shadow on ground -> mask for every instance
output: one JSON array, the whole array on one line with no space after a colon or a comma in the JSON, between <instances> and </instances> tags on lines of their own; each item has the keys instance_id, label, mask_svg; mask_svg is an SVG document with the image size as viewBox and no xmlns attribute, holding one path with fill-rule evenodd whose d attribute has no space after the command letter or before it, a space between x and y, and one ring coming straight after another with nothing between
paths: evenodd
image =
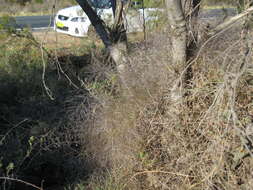
<instances>
[{"instance_id":1,"label":"shadow on ground","mask_svg":"<svg viewBox=\"0 0 253 190\"><path fill-rule=\"evenodd\" d=\"M42 77L43 69L41 59L31 60L31 55L23 55L17 52L9 52L8 57L4 54L0 55L0 66L4 69L0 70L0 156L0 176L19 179L45 189L49 189L53 187L56 189L64 185L73 183L80 178L84 179L88 174L92 172L92 163L87 164L84 158L80 156L81 152L81 146L79 136L80 131L75 126L72 115L72 112L79 103L86 104L92 100L88 92L80 86L80 82L76 77L80 69L85 70L85 68L90 62L90 55L83 55L79 56L71 55L64 55L58 58L58 63L48 63L45 75L45 83L43 83ZM0 184L2 189L19 189L26 190L35 188L26 184L15 181L6 180L2 180ZM51 94L54 99L50 98Z\"/></svg>"}]
</instances>

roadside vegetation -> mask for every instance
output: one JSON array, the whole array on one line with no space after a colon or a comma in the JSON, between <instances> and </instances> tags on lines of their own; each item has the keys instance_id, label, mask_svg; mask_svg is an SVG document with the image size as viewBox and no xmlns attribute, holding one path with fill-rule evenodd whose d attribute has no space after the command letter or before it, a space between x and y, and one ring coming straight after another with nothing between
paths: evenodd
<instances>
[{"instance_id":1,"label":"roadside vegetation","mask_svg":"<svg viewBox=\"0 0 253 190\"><path fill-rule=\"evenodd\" d=\"M59 1L49 0L16 0L18 1L12 0L0 0L1 8L0 12L0 16L4 15L19 16L23 16L42 15L49 15L54 13L53 11L61 9L67 7L75 5L75 0L62 0L58 2ZM55 10L52 9L53 5L55 5Z\"/></svg>"},{"instance_id":2,"label":"roadside vegetation","mask_svg":"<svg viewBox=\"0 0 253 190\"><path fill-rule=\"evenodd\" d=\"M74 0L61 0L60 2L52 0L0 0L1 8L0 12L0 16L6 15L19 16L23 16L44 15L49 15L55 13L52 11L57 11L63 8L65 8L71 6L76 5L76 1ZM202 4L203 7L207 9L215 8L219 8L236 7L236 3L233 1L228 0L224 1L212 0L204 0ZM162 0L152 1L154 0L144 0L144 7L160 7L164 6ZM140 2L140 5L136 6L137 9L137 7L142 8L141 4L142 0L133 0L136 2ZM52 10L53 5L55 5L55 10Z\"/></svg>"},{"instance_id":3,"label":"roadside vegetation","mask_svg":"<svg viewBox=\"0 0 253 190\"><path fill-rule=\"evenodd\" d=\"M76 132L71 124L68 113L71 107L70 103L73 95L86 94L86 90L80 87L78 80L74 78L77 65L72 64L72 62L82 62L85 66L87 49L84 44L82 50L75 47L72 50L68 49L61 49L57 50L57 57L52 50L42 46L43 44L35 40L29 31L20 31L11 30L1 33L0 44L0 85L0 124L1 128L0 145L0 169L1 177L16 177L40 186L41 180L45 180L44 187L64 183L67 175L71 178L70 174L80 169L80 160L77 153L78 147ZM25 189L28 187L23 184L2 180L1 183L1 189ZM71 56L71 52L75 52L76 55Z\"/></svg>"},{"instance_id":4,"label":"roadside vegetation","mask_svg":"<svg viewBox=\"0 0 253 190\"><path fill-rule=\"evenodd\" d=\"M252 147L253 97L253 82L252 49L245 53L245 40L242 35L242 24L235 25L228 30L208 40L201 48L195 60L191 62L192 76L180 109L176 109L171 97L173 85L177 79L174 71L180 69L172 61L170 34L163 15L154 27L147 31L145 41L142 33L129 34L127 66L123 74L124 84L122 85L116 66L98 39L75 38L51 32L33 34L28 30L17 31L7 24L10 18L6 17L0 29L0 189L11 190L41 189L46 190L157 190L165 189L186 190L243 189L248 190L253 189L253 158L247 147ZM222 22L222 17L212 22L204 21L200 22L199 35L204 38L209 26Z\"/></svg>"}]
</instances>

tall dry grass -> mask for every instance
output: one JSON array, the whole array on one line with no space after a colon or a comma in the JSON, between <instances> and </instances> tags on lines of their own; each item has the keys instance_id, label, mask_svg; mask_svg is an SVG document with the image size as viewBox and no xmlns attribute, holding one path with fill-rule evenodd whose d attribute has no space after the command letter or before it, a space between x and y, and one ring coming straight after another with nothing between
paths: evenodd
<instances>
[{"instance_id":1,"label":"tall dry grass","mask_svg":"<svg viewBox=\"0 0 253 190\"><path fill-rule=\"evenodd\" d=\"M251 135L253 114L252 99L252 63L251 52L247 54L246 61L242 68L238 68L245 59L245 55L243 49L245 44L240 35L241 28L234 28L212 39L203 47L197 59L191 63L193 75L187 95L180 104L179 112L174 112L175 107L170 99L170 90L176 80L175 67L170 61L170 42L167 34L155 34L144 44L138 45L132 50L128 59L128 70L124 73L126 81L123 89L114 91L108 90L119 86L113 65L109 66L99 60L99 55L94 56L93 66L86 73L96 73L96 83L87 86L94 101L87 106L87 104L80 105L74 110L74 114L80 117L74 119L83 143L82 154L86 156L93 175L89 177L87 188L92 189L98 188L105 189L180 189L216 189L253 189L252 168L253 161L249 149L250 145L246 146L242 139L248 139L247 144L253 143ZM89 108L89 112L84 111Z\"/></svg>"}]
</instances>

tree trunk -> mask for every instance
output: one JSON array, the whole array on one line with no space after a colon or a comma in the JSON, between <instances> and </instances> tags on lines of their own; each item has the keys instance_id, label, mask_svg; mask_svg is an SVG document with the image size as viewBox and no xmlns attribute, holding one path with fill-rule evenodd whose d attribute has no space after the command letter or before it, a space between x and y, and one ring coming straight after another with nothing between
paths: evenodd
<instances>
[{"instance_id":1,"label":"tree trunk","mask_svg":"<svg viewBox=\"0 0 253 190\"><path fill-rule=\"evenodd\" d=\"M187 33L186 24L184 15L182 7L181 0L166 0L166 4L168 20L170 25L171 31L172 51L172 59L173 63L180 66L181 69L184 65L185 67L186 59L186 51Z\"/></svg>"},{"instance_id":2,"label":"tree trunk","mask_svg":"<svg viewBox=\"0 0 253 190\"><path fill-rule=\"evenodd\" d=\"M113 11L115 16L114 19L114 23L111 32L111 38L113 42L113 46L114 47L110 48L111 55L113 58L115 62L122 81L123 82L125 81L124 76L125 69L126 65L126 59L125 55L127 54L127 37L125 28L124 23L123 16L124 6L123 1L119 0L111 0L116 2L115 5L115 10Z\"/></svg>"},{"instance_id":3,"label":"tree trunk","mask_svg":"<svg viewBox=\"0 0 253 190\"><path fill-rule=\"evenodd\" d=\"M199 4L202 0L165 0L166 4L168 20L170 25L171 31L170 36L171 34L172 52L172 61L173 65L177 68L176 72L177 76L177 80L171 90L171 98L172 102L176 102L180 104L182 98L184 94L184 90L191 78L188 76L189 72L189 69L186 64L190 59L194 57L197 51L197 32L198 30L197 25L199 8ZM209 36L214 35L229 27L237 21L245 17L253 12L252 0L244 0L249 8L243 12L225 21L208 32ZM191 9L191 13L187 15L186 19L184 13L182 6L182 1L185 2L185 6L187 6ZM178 112L180 108L176 103L175 110ZM185 73L186 67L187 69Z\"/></svg>"},{"instance_id":4,"label":"tree trunk","mask_svg":"<svg viewBox=\"0 0 253 190\"><path fill-rule=\"evenodd\" d=\"M87 15L91 23L94 27L97 33L101 39L105 46L106 47L110 47L112 44L108 31L106 29L105 23L103 22L92 8L87 1L88 0L76 0L76 2L80 5L83 10Z\"/></svg>"},{"instance_id":5,"label":"tree trunk","mask_svg":"<svg viewBox=\"0 0 253 190\"><path fill-rule=\"evenodd\" d=\"M171 52L172 50L172 63L175 68L175 72L177 80L175 82L171 90L171 98L172 102L181 104L179 103L181 102L184 92L184 87L183 86L185 78L185 74L181 75L186 65L187 32L186 23L181 0L166 0L166 5L168 20L170 27L170 31L172 47ZM178 106L175 107L175 112L179 112L180 111Z\"/></svg>"},{"instance_id":6,"label":"tree trunk","mask_svg":"<svg viewBox=\"0 0 253 190\"><path fill-rule=\"evenodd\" d=\"M126 33L124 40L122 37L124 33L125 32L119 31L124 29L124 25L122 23L119 28L120 21L122 20L123 5L121 1L119 0L112 0L113 7L113 11L115 16L115 23L113 29L114 30L108 30L105 24L99 17L89 4L87 0L76 0L76 1L81 7L87 15L91 23L94 27L96 32L101 39L103 43L107 49L109 53L116 65L121 78L123 80L121 76L124 71L125 67L125 56L127 48L126 43L127 45L126 38ZM117 33L117 38L116 36Z\"/></svg>"},{"instance_id":7,"label":"tree trunk","mask_svg":"<svg viewBox=\"0 0 253 190\"><path fill-rule=\"evenodd\" d=\"M188 36L187 53L187 61L192 58L193 58L196 52L198 44L199 39L198 36L198 32L199 28L198 19L200 4L201 0L193 0L190 2L189 9L189 15L187 19L188 25Z\"/></svg>"}]
</instances>

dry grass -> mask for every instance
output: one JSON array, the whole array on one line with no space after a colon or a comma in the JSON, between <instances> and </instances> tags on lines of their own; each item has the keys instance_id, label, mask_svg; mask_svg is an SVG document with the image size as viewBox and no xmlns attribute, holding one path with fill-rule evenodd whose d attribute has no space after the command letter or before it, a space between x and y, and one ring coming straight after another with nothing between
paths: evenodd
<instances>
[{"instance_id":1,"label":"dry grass","mask_svg":"<svg viewBox=\"0 0 253 190\"><path fill-rule=\"evenodd\" d=\"M95 44L100 47L103 45L99 39L93 39L89 37L76 37L61 33L49 30L50 31L39 31L33 32L33 35L37 41L47 48L51 49L76 48L80 48L80 46L85 45L91 44ZM130 43L134 43L143 39L143 33L141 32L136 32L138 33L133 33L129 34L128 38Z\"/></svg>"},{"instance_id":2,"label":"dry grass","mask_svg":"<svg viewBox=\"0 0 253 190\"><path fill-rule=\"evenodd\" d=\"M7 0L0 0L1 6L0 15L22 16L42 15L45 15L52 14L52 10L54 3L55 5L55 10L53 11L57 11L63 8L75 5L76 4L75 1L69 1L63 0L59 1L51 0L43 0L43 2L42 3L38 3L34 2L34 0L30 3L26 3L26 5L24 6L17 3L9 3L5 1Z\"/></svg>"},{"instance_id":3,"label":"dry grass","mask_svg":"<svg viewBox=\"0 0 253 190\"><path fill-rule=\"evenodd\" d=\"M77 89L76 95L80 90L80 95L67 97L64 101L64 108L70 129L61 130L47 137L54 141L60 138L66 141L75 152L81 164L75 160L75 165L82 165L80 170L85 171L85 184L79 184L74 188L87 189L122 190L173 189L213 190L242 189L251 190L253 186L252 168L253 162L251 155L237 159L242 153L246 153L251 146L245 146L242 137L252 138L248 131L252 130L253 112L253 82L251 50L246 58L244 53L245 43L241 37L241 29L235 28L213 39L202 48L198 58L192 64L193 76L186 95L181 102L176 105L171 99L171 89L177 79L176 66L171 63L170 42L167 34L158 33L150 35L146 43L131 44L131 51L128 56L127 69L124 74L125 84L121 88L114 66L104 51L97 46L101 42L92 43L89 58L91 63L79 69L77 74L83 88ZM34 33L36 39L47 44L47 48L54 49L57 42L57 47L74 48L90 40L75 38L65 35L57 34L58 41L53 31L48 33ZM142 36L138 34L129 40L142 38ZM244 65L240 64L246 60Z\"/></svg>"},{"instance_id":4,"label":"dry grass","mask_svg":"<svg viewBox=\"0 0 253 190\"><path fill-rule=\"evenodd\" d=\"M197 189L213 190L220 189L253 189L252 167L253 161L250 155L237 161L236 156L247 151L243 145L238 134L238 129L243 133L251 124L253 115L252 98L253 93L252 88L252 68L248 67L253 63L250 57L242 74L238 75L238 66L243 59L242 49L244 44L240 38L240 31L233 30L212 40L204 48L196 62L192 63L193 75L189 91L180 106L179 112L174 112L175 107L170 99L170 90L176 78L174 66L170 62L170 50L168 37L162 34L153 36L146 44L137 46L129 56L128 69L126 73L126 88L121 92L112 93L103 88L98 88L93 86L89 89L95 101L91 106L93 111L84 119L81 113L77 123L82 130L81 136L84 145L83 154L87 156L95 168L87 188L94 189L98 186L102 189L129 189L133 190L148 189ZM117 85L112 69L105 69L104 64L97 61L96 71L92 70L103 78L97 78L97 83L107 80L103 85ZM236 114L237 120L233 120Z\"/></svg>"},{"instance_id":5,"label":"dry grass","mask_svg":"<svg viewBox=\"0 0 253 190\"><path fill-rule=\"evenodd\" d=\"M78 96L68 97L64 104L67 111L66 116L70 123L71 128L48 136L49 142L60 137L68 142L78 145L78 158L82 158L84 175L89 178L82 187L89 189L123 190L158 189L179 189L207 190L225 189L253 189L252 169L253 161L249 155L238 160L237 157L248 152L242 141L241 136L247 133L248 128L252 128L253 112L252 59L250 53L247 57L247 62L241 71L240 66L245 57L243 49L245 44L240 35L241 29L235 28L213 39L202 49L197 60L192 63L193 76L187 94L180 104L180 109L175 112L175 105L171 100L171 89L177 79L175 72L178 68L170 62L170 42L168 36L164 34L150 35L146 43L131 44L131 51L128 60L127 70L124 74L125 82L124 88L120 88L114 66L109 60L104 51L97 47L98 42L93 44L90 56L91 63L78 71L78 79L83 81L85 92ZM33 34L39 41L47 44L47 48L61 47L74 49L85 43L91 43L87 38L77 38L53 32ZM138 34L129 38L133 40L143 37Z\"/></svg>"},{"instance_id":6,"label":"dry grass","mask_svg":"<svg viewBox=\"0 0 253 190\"><path fill-rule=\"evenodd\" d=\"M84 43L90 43L90 40L87 38L79 38L64 34L55 32L55 31L44 31L40 32L33 32L33 36L39 41L37 42L43 43L44 46L51 49L60 48L64 48L79 47Z\"/></svg>"}]
</instances>

